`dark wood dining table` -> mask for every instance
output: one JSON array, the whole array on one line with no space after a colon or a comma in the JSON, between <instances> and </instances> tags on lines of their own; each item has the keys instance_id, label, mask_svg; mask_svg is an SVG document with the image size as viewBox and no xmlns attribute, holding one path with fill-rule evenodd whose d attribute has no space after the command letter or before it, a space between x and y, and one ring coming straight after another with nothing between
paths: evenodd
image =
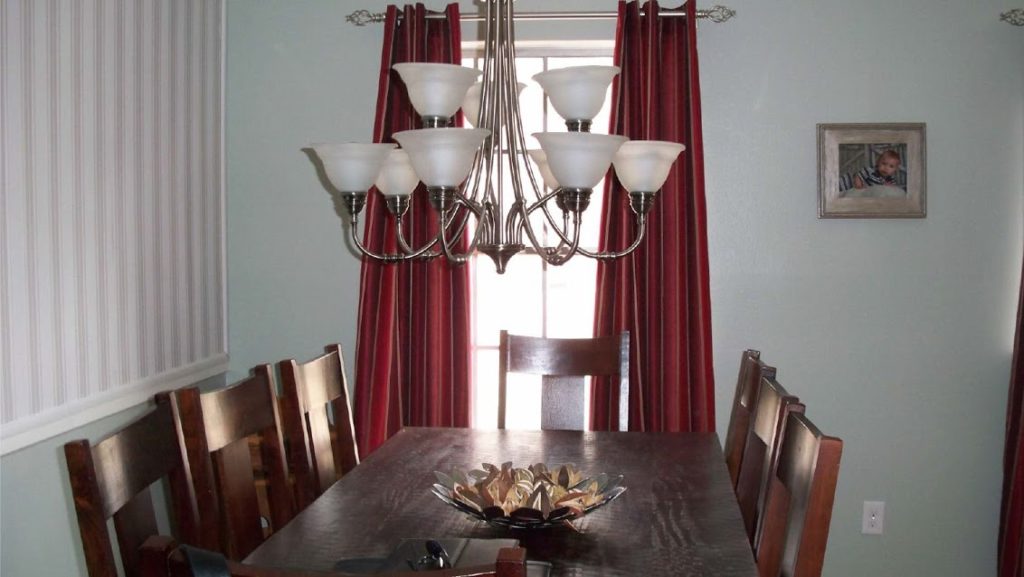
<instances>
[{"instance_id":1,"label":"dark wood dining table","mask_svg":"<svg viewBox=\"0 0 1024 577\"><path fill-rule=\"evenodd\" d=\"M755 577L757 572L716 434L710 433L645 433L552 431L495 431L436 428L407 428L398 433L253 552L245 562L270 566L330 570L341 559L388 556L403 538L516 538L527 551L528 558L552 563L552 576L671 576ZM540 462L550 465L573 463L586 473L622 474L627 491L616 500L574 522L576 530L566 527L542 529L502 529L473 519L438 499L430 491L436 471L477 468L484 462L499 464L510 460L518 467Z\"/></svg>"}]
</instances>

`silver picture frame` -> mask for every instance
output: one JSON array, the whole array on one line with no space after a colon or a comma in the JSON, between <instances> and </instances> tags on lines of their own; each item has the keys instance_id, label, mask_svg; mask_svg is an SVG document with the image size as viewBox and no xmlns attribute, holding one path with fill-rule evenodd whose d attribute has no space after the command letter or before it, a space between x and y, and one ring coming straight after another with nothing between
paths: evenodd
<instances>
[{"instance_id":1,"label":"silver picture frame","mask_svg":"<svg viewBox=\"0 0 1024 577\"><path fill-rule=\"evenodd\" d=\"M818 124L818 218L926 218L926 128L924 123L846 123L842 124Z\"/></svg>"}]
</instances>

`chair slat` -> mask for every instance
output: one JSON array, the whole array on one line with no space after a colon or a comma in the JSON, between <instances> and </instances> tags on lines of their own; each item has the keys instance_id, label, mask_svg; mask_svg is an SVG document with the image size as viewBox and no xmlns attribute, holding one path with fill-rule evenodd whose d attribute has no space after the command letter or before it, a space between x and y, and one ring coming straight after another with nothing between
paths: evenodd
<instances>
[{"instance_id":1,"label":"chair slat","mask_svg":"<svg viewBox=\"0 0 1024 577\"><path fill-rule=\"evenodd\" d=\"M251 377L228 387L201 394L194 386L177 391L182 427L195 484L197 501L204 513L202 527L203 539L218 543L221 551L231 559L242 559L263 541L265 534L275 532L294 516L294 498L288 475L279 415L271 367L266 364L254 368ZM271 517L266 520L269 526L265 532L260 521L256 483L265 476ZM249 438L259 438L262 471L255 472L249 446Z\"/></svg>"},{"instance_id":2,"label":"chair slat","mask_svg":"<svg viewBox=\"0 0 1024 577\"><path fill-rule=\"evenodd\" d=\"M173 399L158 399L156 408L128 425L93 445L86 439L65 443L64 449L88 574L92 577L116 577L118 573L112 540L108 528L108 520L113 518L123 570L128 577L136 577L141 571L137 550L147 537L158 533L154 503L148 487L162 479L167 479L170 490L170 512L178 536L182 541L199 546L212 545L201 539L199 515L184 444L177 418L178 407Z\"/></svg>"},{"instance_id":3,"label":"chair slat","mask_svg":"<svg viewBox=\"0 0 1024 577\"><path fill-rule=\"evenodd\" d=\"M804 407L795 396L791 395L774 378L762 377L758 398L754 406L753 418L745 445L736 487L736 495L747 532L753 549L757 551L759 525L764 510L771 477L777 463L779 447L783 436L786 419L791 413L802 412Z\"/></svg>"},{"instance_id":4,"label":"chair slat","mask_svg":"<svg viewBox=\"0 0 1024 577\"><path fill-rule=\"evenodd\" d=\"M767 365L761 360L759 351L750 349L743 352L740 365L730 418L723 450L734 489L738 481L739 469L749 431L753 411L757 398L762 377L776 378L776 368Z\"/></svg>"},{"instance_id":5,"label":"chair slat","mask_svg":"<svg viewBox=\"0 0 1024 577\"><path fill-rule=\"evenodd\" d=\"M348 387L344 372L344 359L340 344L325 346L325 354L305 363L299 363L292 359L281 361L278 366L281 373L283 394L282 401L283 422L289 440L291 468L296 478L296 494L300 507L305 507L339 478L354 468L359 463ZM333 413L333 425L328 413Z\"/></svg>"},{"instance_id":6,"label":"chair slat","mask_svg":"<svg viewBox=\"0 0 1024 577\"><path fill-rule=\"evenodd\" d=\"M522 373L542 375L542 429L584 429L584 395L581 376L609 376L618 390L618 429L624 431L629 429L629 333L589 339L566 339L544 338L514 335L501 331L499 350L499 396L498 429L504 429L506 424L508 373Z\"/></svg>"},{"instance_id":7,"label":"chair slat","mask_svg":"<svg viewBox=\"0 0 1024 577\"><path fill-rule=\"evenodd\" d=\"M757 556L759 571L762 576L820 577L826 548L843 445L841 439L825 436L804 414L793 414L788 418L780 452L779 461L768 496L760 546Z\"/></svg>"}]
</instances>

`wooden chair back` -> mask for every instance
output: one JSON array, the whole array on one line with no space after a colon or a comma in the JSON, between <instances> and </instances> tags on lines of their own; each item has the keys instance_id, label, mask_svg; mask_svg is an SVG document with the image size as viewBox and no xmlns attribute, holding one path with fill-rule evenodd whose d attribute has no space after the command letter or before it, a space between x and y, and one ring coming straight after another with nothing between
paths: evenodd
<instances>
[{"instance_id":1,"label":"wooden chair back","mask_svg":"<svg viewBox=\"0 0 1024 577\"><path fill-rule=\"evenodd\" d=\"M803 412L804 408L796 396L791 395L774 378L762 377L758 398L754 406L753 418L741 462L736 491L737 498L748 535L755 552L757 548L757 531L764 508L771 477L775 469L788 415Z\"/></svg>"},{"instance_id":2,"label":"wooden chair back","mask_svg":"<svg viewBox=\"0 0 1024 577\"><path fill-rule=\"evenodd\" d=\"M138 577L141 571L138 550L146 538L158 533L154 504L149 489L154 483L166 478L170 489L172 521L176 527L176 534L185 542L201 546L198 509L184 443L178 421L176 400L169 398L158 403L155 409L123 428L93 445L87 440L76 440L63 445L89 577L116 577L118 573L108 523L113 518L122 567L127 577Z\"/></svg>"},{"instance_id":3,"label":"wooden chair back","mask_svg":"<svg viewBox=\"0 0 1024 577\"><path fill-rule=\"evenodd\" d=\"M231 559L242 559L264 540L266 536L284 525L294 516L293 492L289 482L276 394L270 365L262 365L253 369L251 377L230 386L201 394L195 386L177 391L182 425L195 485L197 502L204 514L201 520L204 542L218 543L221 551ZM259 511L256 485L257 477L250 452L249 439L258 436L263 472L266 476L270 515L266 532Z\"/></svg>"},{"instance_id":4,"label":"wooden chair back","mask_svg":"<svg viewBox=\"0 0 1024 577\"><path fill-rule=\"evenodd\" d=\"M154 536L144 543L141 552L145 569L144 577L201 577L199 573L193 572L188 563L184 553L171 538L163 536ZM506 548L500 550L494 564L471 567L428 571L432 577L526 577L526 551L522 548ZM296 569L283 569L248 565L232 561L226 562L229 577L355 577L354 574L342 572L324 572ZM411 571L375 573L378 577L416 577L424 573Z\"/></svg>"},{"instance_id":5,"label":"wooden chair back","mask_svg":"<svg viewBox=\"0 0 1024 577\"><path fill-rule=\"evenodd\" d=\"M767 365L761 360L759 350L747 350L742 353L737 382L724 447L725 458L733 487L737 484L740 466L750 426L751 418L757 398L762 377L776 378L776 368Z\"/></svg>"},{"instance_id":6,"label":"wooden chair back","mask_svg":"<svg viewBox=\"0 0 1024 577\"><path fill-rule=\"evenodd\" d=\"M513 335L503 330L500 335L499 358L499 396L498 429L504 429L506 424L507 386L507 373L522 373L542 375L541 429L563 429L582 430L586 428L583 383L586 376L609 376L618 386L618 430L627 432L629 420L629 332L625 331L619 335L582 339L560 339Z\"/></svg>"},{"instance_id":7,"label":"wooden chair back","mask_svg":"<svg viewBox=\"0 0 1024 577\"><path fill-rule=\"evenodd\" d=\"M757 562L761 577L820 577L826 548L843 444L840 439L823 435L804 414L792 414L788 419L777 468L769 492Z\"/></svg>"},{"instance_id":8,"label":"wooden chair back","mask_svg":"<svg viewBox=\"0 0 1024 577\"><path fill-rule=\"evenodd\" d=\"M281 376L283 393L281 400L282 418L288 440L291 469L295 476L298 506L303 509L339 478L359 464L348 386L344 372L344 358L340 345L334 344L325 347L325 354L305 363L299 363L292 359L281 361L278 365Z\"/></svg>"}]
</instances>

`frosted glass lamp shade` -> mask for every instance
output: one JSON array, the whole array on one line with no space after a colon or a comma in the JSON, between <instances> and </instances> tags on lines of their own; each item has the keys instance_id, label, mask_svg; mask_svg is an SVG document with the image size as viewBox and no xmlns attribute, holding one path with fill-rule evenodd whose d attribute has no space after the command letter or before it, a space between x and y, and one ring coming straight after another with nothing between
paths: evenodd
<instances>
[{"instance_id":1,"label":"frosted glass lamp shade","mask_svg":"<svg viewBox=\"0 0 1024 577\"><path fill-rule=\"evenodd\" d=\"M381 143L375 144L355 143L328 144L324 143L311 145L323 164L329 180L336 189L343 192L366 192L373 184L387 155L396 145L392 143Z\"/></svg>"},{"instance_id":2,"label":"frosted glass lamp shade","mask_svg":"<svg viewBox=\"0 0 1024 577\"><path fill-rule=\"evenodd\" d=\"M458 187L467 176L471 168L477 151L491 131L484 129L441 128L429 128L397 132L393 136L408 154L412 165L419 178L429 187Z\"/></svg>"},{"instance_id":3,"label":"frosted glass lamp shade","mask_svg":"<svg viewBox=\"0 0 1024 577\"><path fill-rule=\"evenodd\" d=\"M558 189L560 185L552 173L545 153L542 149L530 149L528 153L538 168L546 187L553 190Z\"/></svg>"},{"instance_id":4,"label":"frosted glass lamp shade","mask_svg":"<svg viewBox=\"0 0 1024 577\"><path fill-rule=\"evenodd\" d=\"M556 133L534 133L546 155L550 169L556 180L564 187L572 188L593 189L606 173L616 152L628 139L622 136L578 132Z\"/></svg>"},{"instance_id":5,"label":"frosted glass lamp shade","mask_svg":"<svg viewBox=\"0 0 1024 577\"><path fill-rule=\"evenodd\" d=\"M613 162L618 180L628 192L656 192L661 189L675 160L685 148L682 144L665 141L631 141L624 144L615 155Z\"/></svg>"},{"instance_id":6,"label":"frosted glass lamp shade","mask_svg":"<svg viewBox=\"0 0 1024 577\"><path fill-rule=\"evenodd\" d=\"M613 66L588 65L551 70L536 74L532 77L547 94L555 110L566 120L592 120L601 111L607 90L614 76L619 73L620 68Z\"/></svg>"},{"instance_id":7,"label":"frosted glass lamp shade","mask_svg":"<svg viewBox=\"0 0 1024 577\"><path fill-rule=\"evenodd\" d=\"M387 156L374 185L386 196L408 196L415 190L420 181L411 163L407 152L401 149L392 149Z\"/></svg>"},{"instance_id":8,"label":"frosted glass lamp shade","mask_svg":"<svg viewBox=\"0 0 1024 577\"><path fill-rule=\"evenodd\" d=\"M405 84L411 103L419 115L425 117L441 117L445 118L453 116L463 102L467 91L482 72L471 68L451 64L433 63L400 63L393 66Z\"/></svg>"},{"instance_id":9,"label":"frosted glass lamp shade","mask_svg":"<svg viewBox=\"0 0 1024 577\"><path fill-rule=\"evenodd\" d=\"M474 127L478 127L479 115L481 104L483 82L477 82L468 89L462 105L464 120ZM526 88L526 84L519 82L517 85L517 94L521 95L522 91Z\"/></svg>"}]
</instances>

